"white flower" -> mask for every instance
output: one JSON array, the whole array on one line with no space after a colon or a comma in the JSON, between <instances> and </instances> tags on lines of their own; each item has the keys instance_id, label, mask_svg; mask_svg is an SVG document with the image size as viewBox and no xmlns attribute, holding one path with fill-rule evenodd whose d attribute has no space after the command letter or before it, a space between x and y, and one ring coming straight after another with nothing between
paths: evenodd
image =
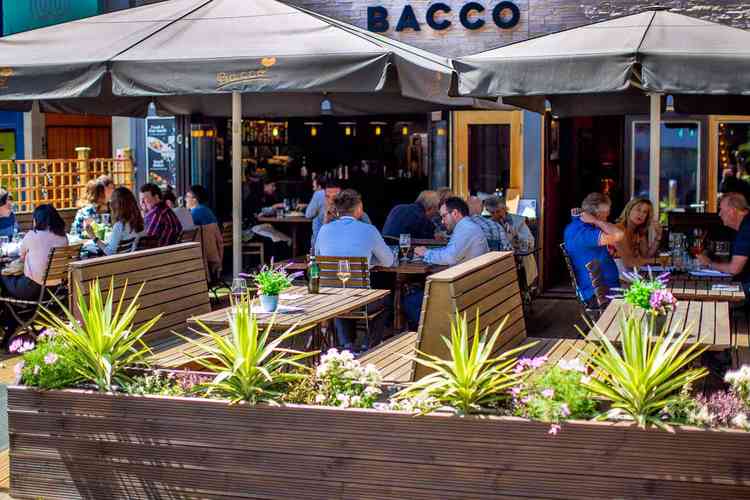
<instances>
[{"instance_id":1,"label":"white flower","mask_svg":"<svg viewBox=\"0 0 750 500\"><path fill-rule=\"evenodd\" d=\"M750 429L750 422L746 414L740 413L733 418L731 422L733 426L746 430Z\"/></svg>"},{"instance_id":2,"label":"white flower","mask_svg":"<svg viewBox=\"0 0 750 500\"><path fill-rule=\"evenodd\" d=\"M340 402L339 406L343 408L348 408L350 405L350 399L348 395L342 393L337 395L336 399Z\"/></svg>"},{"instance_id":3,"label":"white flower","mask_svg":"<svg viewBox=\"0 0 750 500\"><path fill-rule=\"evenodd\" d=\"M715 420L715 416L711 414L706 406L701 406L697 413L692 414L692 419L696 424L706 426L711 426Z\"/></svg>"},{"instance_id":4,"label":"white flower","mask_svg":"<svg viewBox=\"0 0 750 500\"><path fill-rule=\"evenodd\" d=\"M353 397L352 395L349 402L352 407L356 407L361 404L362 400L363 399L359 396L355 395Z\"/></svg>"},{"instance_id":5,"label":"white flower","mask_svg":"<svg viewBox=\"0 0 750 500\"><path fill-rule=\"evenodd\" d=\"M585 374L587 370L585 364L578 357L570 360L564 360L559 361L557 365L560 369L570 371L577 371Z\"/></svg>"},{"instance_id":6,"label":"white flower","mask_svg":"<svg viewBox=\"0 0 750 500\"><path fill-rule=\"evenodd\" d=\"M382 392L381 391L378 387L374 386L367 386L364 391L365 396L370 397L372 397L380 394Z\"/></svg>"},{"instance_id":7,"label":"white flower","mask_svg":"<svg viewBox=\"0 0 750 500\"><path fill-rule=\"evenodd\" d=\"M338 356L339 352L336 348L330 348L327 352L325 356L330 357L334 357Z\"/></svg>"},{"instance_id":8,"label":"white flower","mask_svg":"<svg viewBox=\"0 0 750 500\"><path fill-rule=\"evenodd\" d=\"M315 397L315 403L317 404L321 404L325 402L326 398L326 396L322 394L317 394Z\"/></svg>"}]
</instances>

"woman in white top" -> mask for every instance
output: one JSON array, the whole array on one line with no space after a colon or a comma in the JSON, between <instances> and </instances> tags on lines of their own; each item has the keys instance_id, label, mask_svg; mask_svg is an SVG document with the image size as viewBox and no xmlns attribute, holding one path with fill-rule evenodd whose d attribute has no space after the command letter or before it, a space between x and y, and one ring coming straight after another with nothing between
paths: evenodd
<instances>
[{"instance_id":1,"label":"woman in white top","mask_svg":"<svg viewBox=\"0 0 750 500\"><path fill-rule=\"evenodd\" d=\"M27 300L33 300L38 299L48 266L49 256L51 249L68 245L68 240L65 231L65 223L56 210L51 204L37 206L32 215L33 221L33 230L27 233L20 245L20 257L24 262L24 274L20 276L1 276L2 292L11 297Z\"/></svg>"},{"instance_id":2,"label":"woman in white top","mask_svg":"<svg viewBox=\"0 0 750 500\"><path fill-rule=\"evenodd\" d=\"M113 222L114 222L111 235L107 242L103 241L96 237L89 221L86 227L87 234L93 239L94 244L106 255L112 255L117 253L118 247L122 241L135 238L134 245L144 230L144 221L137 202L133 193L127 187L118 187L113 191L110 203Z\"/></svg>"}]
</instances>

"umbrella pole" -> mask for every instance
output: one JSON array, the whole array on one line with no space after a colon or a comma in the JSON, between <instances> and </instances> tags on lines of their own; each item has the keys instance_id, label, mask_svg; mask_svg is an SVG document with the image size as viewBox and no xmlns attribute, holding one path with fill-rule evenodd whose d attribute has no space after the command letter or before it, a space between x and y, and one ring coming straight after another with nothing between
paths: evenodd
<instances>
[{"instance_id":1,"label":"umbrella pole","mask_svg":"<svg viewBox=\"0 0 750 500\"><path fill-rule=\"evenodd\" d=\"M653 204L655 215L658 221L659 214L660 176L661 131L661 94L653 93L650 96L650 141L649 196Z\"/></svg>"},{"instance_id":2,"label":"umbrella pole","mask_svg":"<svg viewBox=\"0 0 750 500\"><path fill-rule=\"evenodd\" d=\"M242 269L242 151L242 141L241 137L242 123L242 95L238 92L232 92L232 197L233 201L232 206L233 242L232 246L233 254L233 277L237 278Z\"/></svg>"}]
</instances>

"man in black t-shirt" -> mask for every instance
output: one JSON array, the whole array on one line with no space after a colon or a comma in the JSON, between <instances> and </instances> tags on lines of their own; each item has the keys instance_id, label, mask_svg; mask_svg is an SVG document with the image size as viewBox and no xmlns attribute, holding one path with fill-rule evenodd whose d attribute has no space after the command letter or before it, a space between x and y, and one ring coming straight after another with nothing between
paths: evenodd
<instances>
[{"instance_id":1,"label":"man in black t-shirt","mask_svg":"<svg viewBox=\"0 0 750 500\"><path fill-rule=\"evenodd\" d=\"M706 267L726 273L732 274L736 280L742 284L746 294L750 291L750 268L747 264L750 253L750 217L746 217L750 211L747 201L743 195L739 193L734 192L725 194L721 197L719 214L724 225L737 232L732 243L731 252L731 260L725 264L713 261L704 255L698 256L698 260Z\"/></svg>"}]
</instances>

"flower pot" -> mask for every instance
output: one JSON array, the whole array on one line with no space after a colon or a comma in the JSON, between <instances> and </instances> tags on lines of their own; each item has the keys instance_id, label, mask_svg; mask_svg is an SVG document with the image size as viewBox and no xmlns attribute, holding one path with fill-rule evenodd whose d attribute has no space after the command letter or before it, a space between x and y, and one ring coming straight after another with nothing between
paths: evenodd
<instances>
[{"instance_id":1,"label":"flower pot","mask_svg":"<svg viewBox=\"0 0 750 500\"><path fill-rule=\"evenodd\" d=\"M261 307L264 312L274 312L278 309L279 295L260 295L260 299Z\"/></svg>"}]
</instances>

